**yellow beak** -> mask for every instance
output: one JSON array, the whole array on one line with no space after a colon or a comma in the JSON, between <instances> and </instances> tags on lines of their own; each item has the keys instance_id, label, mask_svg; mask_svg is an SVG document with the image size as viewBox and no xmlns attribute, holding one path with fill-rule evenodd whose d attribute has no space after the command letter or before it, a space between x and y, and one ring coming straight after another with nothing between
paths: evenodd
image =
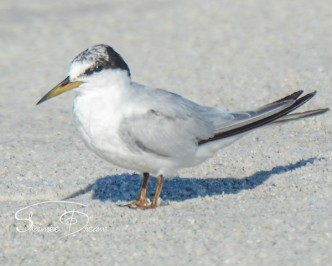
<instances>
[{"instance_id":1,"label":"yellow beak","mask_svg":"<svg viewBox=\"0 0 332 266\"><path fill-rule=\"evenodd\" d=\"M68 77L65 79L51 90L38 101L37 105L47 100L63 93L69 90L76 88L82 84L80 81L70 82L69 77Z\"/></svg>"}]
</instances>

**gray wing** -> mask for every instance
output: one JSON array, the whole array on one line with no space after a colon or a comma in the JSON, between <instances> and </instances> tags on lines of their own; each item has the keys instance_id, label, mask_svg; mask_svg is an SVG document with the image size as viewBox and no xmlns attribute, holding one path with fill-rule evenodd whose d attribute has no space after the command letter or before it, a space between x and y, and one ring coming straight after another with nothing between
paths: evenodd
<instances>
[{"instance_id":1,"label":"gray wing","mask_svg":"<svg viewBox=\"0 0 332 266\"><path fill-rule=\"evenodd\" d=\"M163 90L147 90L149 91L140 92L138 97L132 100L132 104L139 103L140 109L130 115L125 117L122 121L119 129L120 135L125 143L132 149L143 152L148 152L167 157L180 157L193 155L200 144L220 139L219 136L228 131L235 132L232 136L236 135L237 130L275 116L284 110L288 110L295 103L297 98L301 93L295 93L278 101L271 103L253 111L233 112L226 112L219 109L199 105L180 96ZM238 134L244 133L240 130Z\"/></svg>"},{"instance_id":2,"label":"gray wing","mask_svg":"<svg viewBox=\"0 0 332 266\"><path fill-rule=\"evenodd\" d=\"M141 106L130 113L130 115L126 115L120 124L119 131L121 137L124 143L131 149L136 152L147 152L156 154L160 156L169 157L180 157L193 155L197 148L198 139L205 139L214 136L214 125L212 121L205 119L195 107L194 103L190 104L183 98L177 95L161 90L142 91L139 96L131 101L132 107L137 106Z\"/></svg>"}]
</instances>

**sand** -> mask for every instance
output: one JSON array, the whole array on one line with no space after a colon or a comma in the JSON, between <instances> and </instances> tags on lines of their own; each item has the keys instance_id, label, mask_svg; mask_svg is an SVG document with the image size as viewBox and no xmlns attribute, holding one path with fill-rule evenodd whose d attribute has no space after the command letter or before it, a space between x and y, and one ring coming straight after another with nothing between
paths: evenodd
<instances>
[{"instance_id":1,"label":"sand","mask_svg":"<svg viewBox=\"0 0 332 266\"><path fill-rule=\"evenodd\" d=\"M136 199L141 183L140 173L136 173L110 165L86 149L73 125L71 107L74 93L67 93L39 106L34 105L43 95L66 76L70 61L85 48L98 43L109 44L122 55L130 67L133 80L147 85L164 88L203 104L238 110L255 108L300 89L310 92L317 89L317 95L302 110L331 106L332 59L331 6L330 1L261 1L257 0L241 1L101 1L22 1L2 0L0 6L0 80L0 265L328 265L332 260L332 125L331 112L312 118L262 129L251 133L196 168L182 170L177 177L167 180L161 196L163 200L160 207L154 210L134 210L118 206ZM153 178L149 188L149 197L153 196L156 178ZM72 194L77 194L66 202L60 201Z\"/></svg>"}]
</instances>

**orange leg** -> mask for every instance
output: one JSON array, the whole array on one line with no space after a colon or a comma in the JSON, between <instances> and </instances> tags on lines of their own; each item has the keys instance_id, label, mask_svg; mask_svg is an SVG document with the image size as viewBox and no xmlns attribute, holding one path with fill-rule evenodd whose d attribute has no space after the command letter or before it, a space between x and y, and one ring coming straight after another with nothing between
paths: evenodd
<instances>
[{"instance_id":1,"label":"orange leg","mask_svg":"<svg viewBox=\"0 0 332 266\"><path fill-rule=\"evenodd\" d=\"M164 181L163 175L159 175L157 179L157 183L155 195L152 203L149 207L149 208L153 208L157 207L158 203L158 200L159 198L163 187Z\"/></svg>"},{"instance_id":2,"label":"orange leg","mask_svg":"<svg viewBox=\"0 0 332 266\"><path fill-rule=\"evenodd\" d=\"M150 200L146 197L148 181L150 176L149 173L143 173L143 182L140 194L139 200L133 202L126 205L124 206L127 206L131 208L143 208L146 206L151 205Z\"/></svg>"},{"instance_id":3,"label":"orange leg","mask_svg":"<svg viewBox=\"0 0 332 266\"><path fill-rule=\"evenodd\" d=\"M143 177L144 177L141 191L139 200L133 202L129 204L125 205L131 208L140 208L144 209L153 208L157 207L159 198L161 193L164 181L162 175L159 175L157 179L157 183L155 195L152 204L150 201L146 196L148 180L149 180L149 173L143 173Z\"/></svg>"}]
</instances>

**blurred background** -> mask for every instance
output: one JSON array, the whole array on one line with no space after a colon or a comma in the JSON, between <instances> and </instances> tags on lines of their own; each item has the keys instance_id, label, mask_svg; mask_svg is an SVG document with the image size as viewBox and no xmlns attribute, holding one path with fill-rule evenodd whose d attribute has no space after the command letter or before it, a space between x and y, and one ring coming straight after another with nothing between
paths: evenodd
<instances>
[{"instance_id":1,"label":"blurred background","mask_svg":"<svg viewBox=\"0 0 332 266\"><path fill-rule=\"evenodd\" d=\"M110 45L123 56L131 68L134 80L146 84L169 89L205 103L232 107L245 99L249 105L258 102L252 97L252 92L258 90L261 100L277 97L293 89L319 89L324 95L330 77L332 57L331 52L332 36L330 30L332 23L331 13L332 9L328 1L261 1L257 0L239 1L166 1L162 0L150 1L111 1L107 0L85 1L2 0L0 7L1 38L0 67L2 79L9 78L6 87L12 92L29 93L32 102L65 76L70 62L81 51L94 44L105 43ZM231 96L224 100L223 94L231 92Z\"/></svg>"}]
</instances>

